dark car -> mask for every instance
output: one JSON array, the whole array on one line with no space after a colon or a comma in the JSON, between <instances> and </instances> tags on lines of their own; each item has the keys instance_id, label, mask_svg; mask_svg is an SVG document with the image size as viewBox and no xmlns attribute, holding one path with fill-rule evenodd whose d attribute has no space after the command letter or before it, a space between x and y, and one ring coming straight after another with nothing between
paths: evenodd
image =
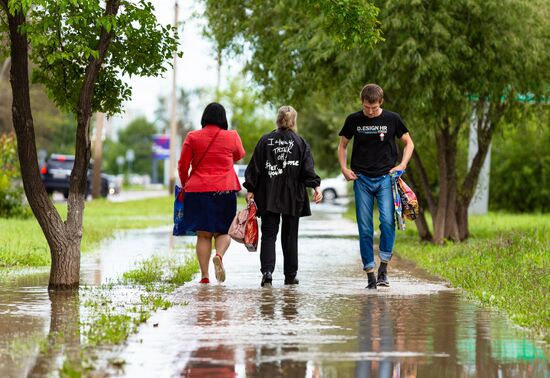
<instances>
[{"instance_id":1,"label":"dark car","mask_svg":"<svg viewBox=\"0 0 550 378\"><path fill-rule=\"evenodd\" d=\"M47 192L51 194L56 191L62 193L68 199L70 182L70 176L74 163L75 159L73 155L56 154L52 154L41 167L40 173ZM102 197L107 197L110 191L110 185L108 175L101 173L101 190L100 192ZM88 170L87 187L87 194L91 193L92 167L91 163Z\"/></svg>"}]
</instances>

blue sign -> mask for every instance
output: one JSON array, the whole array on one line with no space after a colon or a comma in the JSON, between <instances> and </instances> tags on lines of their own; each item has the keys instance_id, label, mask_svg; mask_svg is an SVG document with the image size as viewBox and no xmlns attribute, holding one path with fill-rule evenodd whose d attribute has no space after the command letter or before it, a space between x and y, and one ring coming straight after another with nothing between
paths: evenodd
<instances>
[{"instance_id":1,"label":"blue sign","mask_svg":"<svg viewBox=\"0 0 550 378\"><path fill-rule=\"evenodd\" d=\"M158 160L165 160L170 158L170 139L169 135L153 135L152 155L153 159Z\"/></svg>"}]
</instances>

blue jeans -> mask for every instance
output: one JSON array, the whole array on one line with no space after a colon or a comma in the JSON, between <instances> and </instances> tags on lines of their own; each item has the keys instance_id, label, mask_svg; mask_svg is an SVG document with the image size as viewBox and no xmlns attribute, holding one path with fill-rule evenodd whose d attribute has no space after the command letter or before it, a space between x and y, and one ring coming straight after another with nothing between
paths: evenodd
<instances>
[{"instance_id":1,"label":"blue jeans","mask_svg":"<svg viewBox=\"0 0 550 378\"><path fill-rule=\"evenodd\" d=\"M368 177L360 173L354 183L356 214L359 234L361 255L364 271L375 268L374 255L374 231L373 220L374 198L376 198L378 204L381 236L379 245L380 249L380 260L387 263L391 260L395 238L394 206L390 175L388 174L376 177Z\"/></svg>"}]
</instances>

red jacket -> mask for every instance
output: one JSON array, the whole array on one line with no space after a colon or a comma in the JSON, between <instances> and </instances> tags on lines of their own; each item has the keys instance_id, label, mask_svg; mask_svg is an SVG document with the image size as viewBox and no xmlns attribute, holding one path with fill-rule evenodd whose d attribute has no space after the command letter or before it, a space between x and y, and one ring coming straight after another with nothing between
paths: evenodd
<instances>
[{"instance_id":1,"label":"red jacket","mask_svg":"<svg viewBox=\"0 0 550 378\"><path fill-rule=\"evenodd\" d=\"M180 157L178 164L178 171L182 186L186 192L210 192L234 190L239 191L241 187L233 166L235 162L241 159L245 156L245 151L242 145L241 139L236 131L230 131L221 129L214 125L207 125L199 130L189 132L183 144ZM191 176L188 174L191 163L196 162L201 158L212 139L218 130L220 131L196 170L193 168Z\"/></svg>"}]
</instances>

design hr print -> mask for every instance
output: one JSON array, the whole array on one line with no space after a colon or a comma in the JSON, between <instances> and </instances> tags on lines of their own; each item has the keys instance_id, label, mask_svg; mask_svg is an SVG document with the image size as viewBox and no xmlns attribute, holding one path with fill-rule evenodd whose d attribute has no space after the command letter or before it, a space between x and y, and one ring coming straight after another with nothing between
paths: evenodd
<instances>
[{"instance_id":1,"label":"design hr print","mask_svg":"<svg viewBox=\"0 0 550 378\"><path fill-rule=\"evenodd\" d=\"M384 138L387 133L388 126L384 125L376 126L378 125L374 126L357 126L357 132L361 134L378 134L380 138L381 141L384 141Z\"/></svg>"},{"instance_id":2,"label":"design hr print","mask_svg":"<svg viewBox=\"0 0 550 378\"><path fill-rule=\"evenodd\" d=\"M266 161L265 169L266 167L268 174L269 178L276 176L281 175L287 166L299 166L299 160L287 160L288 155L290 154L294 145L294 141L290 140L286 140L270 138L268 140L268 146L273 146L272 150L275 155L276 161L274 165L271 161ZM281 163L281 167L280 168L279 163Z\"/></svg>"}]
</instances>

